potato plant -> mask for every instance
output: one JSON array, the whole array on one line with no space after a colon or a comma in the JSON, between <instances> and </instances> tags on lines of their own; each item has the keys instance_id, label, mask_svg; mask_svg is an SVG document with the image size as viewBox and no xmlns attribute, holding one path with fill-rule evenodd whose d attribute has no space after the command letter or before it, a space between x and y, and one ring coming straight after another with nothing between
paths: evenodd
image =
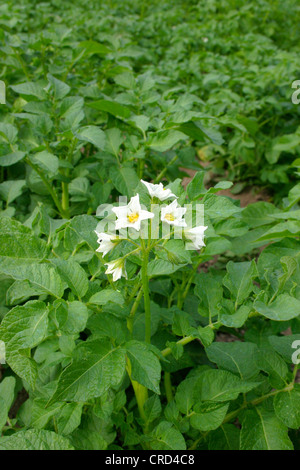
<instances>
[{"instance_id":1,"label":"potato plant","mask_svg":"<svg viewBox=\"0 0 300 470\"><path fill-rule=\"evenodd\" d=\"M0 7L0 78L5 84L5 104L0 104L0 450L223 450L291 450L300 448L300 388L298 371L300 351L300 159L299 109L291 100L293 80L297 79L299 46L290 31L297 33L299 8L293 0L275 6L269 0L189 2L88 1L21 1L17 3L4 2ZM233 195L254 184L269 197L243 206ZM282 29L283 17L288 29Z\"/></svg>"}]
</instances>

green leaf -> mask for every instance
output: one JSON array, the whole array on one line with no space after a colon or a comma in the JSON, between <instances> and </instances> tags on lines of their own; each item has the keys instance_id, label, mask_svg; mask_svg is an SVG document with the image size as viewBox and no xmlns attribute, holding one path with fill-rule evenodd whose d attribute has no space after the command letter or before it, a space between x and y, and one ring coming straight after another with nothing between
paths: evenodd
<instances>
[{"instance_id":1,"label":"green leaf","mask_svg":"<svg viewBox=\"0 0 300 470\"><path fill-rule=\"evenodd\" d=\"M184 123L179 126L178 129L190 137L194 140L203 141L203 138L207 138L216 145L221 145L225 142L221 134L216 130L212 129L208 129L201 124L200 121L189 121L191 122Z\"/></svg>"},{"instance_id":2,"label":"green leaf","mask_svg":"<svg viewBox=\"0 0 300 470\"><path fill-rule=\"evenodd\" d=\"M101 129L96 126L90 125L91 126L86 126L79 129L76 131L75 136L81 141L88 142L92 143L95 147L101 150L104 150L106 145L106 138L105 134Z\"/></svg>"},{"instance_id":3,"label":"green leaf","mask_svg":"<svg viewBox=\"0 0 300 470\"><path fill-rule=\"evenodd\" d=\"M50 74L47 74L47 77L54 91L54 99L56 100L60 100L64 98L69 92L71 90L70 86L60 80L56 78Z\"/></svg>"},{"instance_id":4,"label":"green leaf","mask_svg":"<svg viewBox=\"0 0 300 470\"><path fill-rule=\"evenodd\" d=\"M228 288L231 293L232 297L235 302L236 309L243 301L249 297L254 288L253 281L258 275L256 265L254 259L250 262L244 262L236 263L229 261L226 266L227 273L223 280L223 284Z\"/></svg>"},{"instance_id":5,"label":"green leaf","mask_svg":"<svg viewBox=\"0 0 300 470\"><path fill-rule=\"evenodd\" d=\"M239 213L242 209L236 206L232 201L232 200L226 197L222 196L210 195L210 194L205 197L204 206L205 204L205 215L210 218L220 218L224 219L230 217L234 214Z\"/></svg>"},{"instance_id":6,"label":"green leaf","mask_svg":"<svg viewBox=\"0 0 300 470\"><path fill-rule=\"evenodd\" d=\"M300 221L289 220L286 222L278 223L278 224L271 228L256 240L256 241L260 242L261 241L276 240L286 238L284 237L289 237L293 238L300 233Z\"/></svg>"},{"instance_id":7,"label":"green leaf","mask_svg":"<svg viewBox=\"0 0 300 470\"><path fill-rule=\"evenodd\" d=\"M84 55L91 55L95 54L104 55L112 51L108 47L96 41L92 40L87 40L79 43L78 47L82 49L86 49Z\"/></svg>"},{"instance_id":8,"label":"green leaf","mask_svg":"<svg viewBox=\"0 0 300 470\"><path fill-rule=\"evenodd\" d=\"M124 72L124 73L117 75L114 78L115 83L121 86L130 90L135 88L135 82L134 75L130 72Z\"/></svg>"},{"instance_id":9,"label":"green leaf","mask_svg":"<svg viewBox=\"0 0 300 470\"><path fill-rule=\"evenodd\" d=\"M73 252L77 245L87 243L91 249L91 250L95 250L97 247L97 238L94 232L97 225L97 221L92 216L86 215L81 215L73 218L66 228L65 233L65 246L67 250Z\"/></svg>"},{"instance_id":10,"label":"green leaf","mask_svg":"<svg viewBox=\"0 0 300 470\"><path fill-rule=\"evenodd\" d=\"M18 306L9 311L3 320L0 326L0 339L5 343L6 349L6 360L15 373L25 380L33 387L36 379L36 365L31 359L24 354L24 350L28 348L31 349L38 345L45 338L48 326L48 310L45 304L39 301L31 301L22 306Z\"/></svg>"},{"instance_id":11,"label":"green leaf","mask_svg":"<svg viewBox=\"0 0 300 470\"><path fill-rule=\"evenodd\" d=\"M262 315L272 320L277 321L287 321L300 315L300 301L297 299L285 293L278 296L272 303L267 305L259 299L254 302L254 308Z\"/></svg>"},{"instance_id":12,"label":"green leaf","mask_svg":"<svg viewBox=\"0 0 300 470\"><path fill-rule=\"evenodd\" d=\"M108 304L106 308L111 309L111 314L104 312L100 315L92 315L89 319L87 326L87 328L91 331L94 338L99 337L104 337L113 338L116 344L123 344L128 338L128 331L125 319L117 318L118 311L114 311L117 304ZM124 313L129 315L129 310ZM121 310L122 314L124 312Z\"/></svg>"},{"instance_id":13,"label":"green leaf","mask_svg":"<svg viewBox=\"0 0 300 470\"><path fill-rule=\"evenodd\" d=\"M14 144L16 142L18 134L18 129L14 126L11 124L3 122L1 122L0 125L0 137L10 144Z\"/></svg>"},{"instance_id":14,"label":"green leaf","mask_svg":"<svg viewBox=\"0 0 300 470\"><path fill-rule=\"evenodd\" d=\"M168 261L160 259L155 259L157 260L151 260L148 265L147 268L147 272L149 277L171 274L181 268L184 265L176 265Z\"/></svg>"},{"instance_id":15,"label":"green leaf","mask_svg":"<svg viewBox=\"0 0 300 470\"><path fill-rule=\"evenodd\" d=\"M1 261L7 258L13 258L29 260L41 260L47 255L47 246L45 241L34 236L30 229L18 222L6 217L2 217L0 220L0 251Z\"/></svg>"},{"instance_id":16,"label":"green leaf","mask_svg":"<svg viewBox=\"0 0 300 470\"><path fill-rule=\"evenodd\" d=\"M57 259L58 258L51 260L53 264L57 267L58 271L62 278L68 285L73 292L79 299L83 297L86 293L88 289L89 285L88 278L86 273L84 269L75 261L71 259L67 260Z\"/></svg>"},{"instance_id":17,"label":"green leaf","mask_svg":"<svg viewBox=\"0 0 300 470\"><path fill-rule=\"evenodd\" d=\"M197 336L196 333L191 333L192 335L195 334L195 336L199 338L204 347L207 347L213 342L214 338L214 332L212 328L209 325L205 327L204 328L200 326L199 326L196 331L197 331Z\"/></svg>"},{"instance_id":18,"label":"green leaf","mask_svg":"<svg viewBox=\"0 0 300 470\"><path fill-rule=\"evenodd\" d=\"M30 430L20 431L10 436L0 438L0 450L73 450L69 440L64 437L60 436L54 432L50 431L33 429L28 429Z\"/></svg>"},{"instance_id":19,"label":"green leaf","mask_svg":"<svg viewBox=\"0 0 300 470\"><path fill-rule=\"evenodd\" d=\"M210 361L216 363L219 368L222 368L240 376L241 379L246 380L258 374L259 369L254 359L254 353L257 348L255 344L247 342L233 342L229 343L221 342L215 342L206 349L206 353Z\"/></svg>"},{"instance_id":20,"label":"green leaf","mask_svg":"<svg viewBox=\"0 0 300 470\"><path fill-rule=\"evenodd\" d=\"M109 153L117 157L118 158L120 146L122 145L123 141L121 130L117 128L111 128L105 131L106 137L106 146L105 150Z\"/></svg>"},{"instance_id":21,"label":"green leaf","mask_svg":"<svg viewBox=\"0 0 300 470\"><path fill-rule=\"evenodd\" d=\"M61 328L65 332L70 335L77 334L81 332L85 329L88 319L88 310L86 305L82 302L76 301L68 302L67 319Z\"/></svg>"},{"instance_id":22,"label":"green leaf","mask_svg":"<svg viewBox=\"0 0 300 470\"><path fill-rule=\"evenodd\" d=\"M211 318L210 320L215 317L219 313L220 309L220 303L223 296L223 292L221 284L218 280L207 274L202 273L197 275L196 280L196 285L194 291L197 296L200 300L200 304L198 306L198 311L202 316Z\"/></svg>"},{"instance_id":23,"label":"green leaf","mask_svg":"<svg viewBox=\"0 0 300 470\"><path fill-rule=\"evenodd\" d=\"M113 184L120 194L128 197L132 197L136 194L135 190L139 183L139 179L134 169L133 168L112 166L110 169L109 174Z\"/></svg>"},{"instance_id":24,"label":"green leaf","mask_svg":"<svg viewBox=\"0 0 300 470\"><path fill-rule=\"evenodd\" d=\"M102 111L110 114L116 117L119 117L123 119L128 119L131 114L131 113L130 109L114 101L104 100L100 100L89 103L88 106L100 111Z\"/></svg>"},{"instance_id":25,"label":"green leaf","mask_svg":"<svg viewBox=\"0 0 300 470\"><path fill-rule=\"evenodd\" d=\"M172 262L172 263L179 264L191 263L191 255L189 250L186 250L183 240L177 239L171 239L166 241L164 245L164 252L159 252L158 255L164 258L166 255L168 259L168 260Z\"/></svg>"},{"instance_id":26,"label":"green leaf","mask_svg":"<svg viewBox=\"0 0 300 470\"><path fill-rule=\"evenodd\" d=\"M33 288L40 292L59 298L63 297L64 287L60 277L54 267L49 264L43 263L32 263L31 261L14 259L2 256L4 257L0 257L0 271L14 278L14 279L23 281L27 279L31 283Z\"/></svg>"},{"instance_id":27,"label":"green leaf","mask_svg":"<svg viewBox=\"0 0 300 470\"><path fill-rule=\"evenodd\" d=\"M80 344L75 351L76 355L73 363L63 371L59 378L57 389L52 397L49 401L47 407L58 401L65 401L84 402L101 396L111 387L116 387L122 380L125 370L125 352L119 348L113 348L106 342L96 340Z\"/></svg>"},{"instance_id":28,"label":"green leaf","mask_svg":"<svg viewBox=\"0 0 300 470\"><path fill-rule=\"evenodd\" d=\"M156 355L152 351L147 344L134 340L126 343L126 349L127 355L131 365L131 378L140 384L160 395L160 389L159 387L161 375L161 366L159 361Z\"/></svg>"},{"instance_id":29,"label":"green leaf","mask_svg":"<svg viewBox=\"0 0 300 470\"><path fill-rule=\"evenodd\" d=\"M231 424L224 424L219 428L215 431L209 433L209 450L239 450L240 437L240 433L239 429L235 426Z\"/></svg>"},{"instance_id":30,"label":"green leaf","mask_svg":"<svg viewBox=\"0 0 300 470\"><path fill-rule=\"evenodd\" d=\"M18 94L27 96L27 95L36 97L40 100L44 100L48 97L42 86L37 83L31 82L27 82L20 84L16 85L12 85L9 87Z\"/></svg>"},{"instance_id":31,"label":"green leaf","mask_svg":"<svg viewBox=\"0 0 300 470\"><path fill-rule=\"evenodd\" d=\"M83 404L73 403L68 403L67 405L66 403L57 417L57 426L58 434L66 436L72 433L75 429L79 427L81 421L83 406Z\"/></svg>"},{"instance_id":32,"label":"green leaf","mask_svg":"<svg viewBox=\"0 0 300 470\"><path fill-rule=\"evenodd\" d=\"M146 134L144 133L148 130L150 123L150 118L147 116L143 115L140 115L136 116L131 116L130 119L129 123L133 125L133 126L137 128L141 131L144 136Z\"/></svg>"},{"instance_id":33,"label":"green leaf","mask_svg":"<svg viewBox=\"0 0 300 470\"><path fill-rule=\"evenodd\" d=\"M228 371L218 370L209 370L202 373L194 386L194 396L197 401L224 402L236 399L240 393L246 393L259 385L260 383L243 381Z\"/></svg>"},{"instance_id":34,"label":"green leaf","mask_svg":"<svg viewBox=\"0 0 300 470\"><path fill-rule=\"evenodd\" d=\"M288 428L276 417L274 413L261 408L256 407L255 410L250 410L246 411L242 424L240 447L241 450L293 450L293 445L288 436Z\"/></svg>"},{"instance_id":35,"label":"green leaf","mask_svg":"<svg viewBox=\"0 0 300 470\"><path fill-rule=\"evenodd\" d=\"M149 424L156 420L160 416L162 409L159 397L157 395L153 394L150 398L148 398L144 405L144 410L147 422Z\"/></svg>"},{"instance_id":36,"label":"green leaf","mask_svg":"<svg viewBox=\"0 0 300 470\"><path fill-rule=\"evenodd\" d=\"M201 431L209 431L217 429L222 423L225 417L228 410L229 404L217 403L210 403L209 404L205 403L199 403L195 405L193 409L193 413L191 417L191 423L192 427Z\"/></svg>"},{"instance_id":37,"label":"green leaf","mask_svg":"<svg viewBox=\"0 0 300 470\"><path fill-rule=\"evenodd\" d=\"M291 364L292 360L292 356L295 349L295 347L293 347L293 343L297 341L299 342L298 344L300 345L300 334L293 334L295 335L277 336L270 336L269 335L268 340L271 345L276 351L279 354L283 357L288 364Z\"/></svg>"},{"instance_id":38,"label":"green leaf","mask_svg":"<svg viewBox=\"0 0 300 470\"><path fill-rule=\"evenodd\" d=\"M9 411L14 401L14 392L16 384L16 379L12 376L8 376L3 379L0 384L0 396L3 400L8 411Z\"/></svg>"},{"instance_id":39,"label":"green leaf","mask_svg":"<svg viewBox=\"0 0 300 470\"><path fill-rule=\"evenodd\" d=\"M290 202L289 208L290 208L300 200L300 183L299 183L296 185L289 191L288 198Z\"/></svg>"},{"instance_id":40,"label":"green leaf","mask_svg":"<svg viewBox=\"0 0 300 470\"><path fill-rule=\"evenodd\" d=\"M280 392L274 398L274 409L277 416L283 424L290 428L295 429L300 429L300 385L295 383L294 389Z\"/></svg>"},{"instance_id":41,"label":"green leaf","mask_svg":"<svg viewBox=\"0 0 300 470\"><path fill-rule=\"evenodd\" d=\"M251 311L251 308L245 305L242 305L237 309L235 313L225 313L222 310L219 317L219 321L224 325L228 327L237 328L241 328L247 320Z\"/></svg>"},{"instance_id":42,"label":"green leaf","mask_svg":"<svg viewBox=\"0 0 300 470\"><path fill-rule=\"evenodd\" d=\"M151 438L150 445L153 450L186 450L186 446L185 441L181 433L174 427L172 423L166 421L162 421L151 433Z\"/></svg>"},{"instance_id":43,"label":"green leaf","mask_svg":"<svg viewBox=\"0 0 300 470\"><path fill-rule=\"evenodd\" d=\"M6 314L0 326L0 337L5 343L9 362L9 353L23 349L35 347L43 340L47 331L48 323L48 310L45 304L40 301L35 300L27 302L24 306L16 306Z\"/></svg>"},{"instance_id":44,"label":"green leaf","mask_svg":"<svg viewBox=\"0 0 300 470\"><path fill-rule=\"evenodd\" d=\"M26 153L21 151L17 151L12 153L11 153L0 157L0 166L1 166L5 167L10 166L20 161L25 157Z\"/></svg>"},{"instance_id":45,"label":"green leaf","mask_svg":"<svg viewBox=\"0 0 300 470\"><path fill-rule=\"evenodd\" d=\"M26 184L26 180L12 180L10 181L6 181L0 184L0 196L5 200L7 205L14 201L17 197L21 196L23 188L24 188Z\"/></svg>"},{"instance_id":46,"label":"green leaf","mask_svg":"<svg viewBox=\"0 0 300 470\"><path fill-rule=\"evenodd\" d=\"M204 249L204 253L205 257L211 257L220 254L224 253L229 250L232 250L232 243L227 239L223 237L218 237L220 238L210 240L207 245Z\"/></svg>"},{"instance_id":47,"label":"green leaf","mask_svg":"<svg viewBox=\"0 0 300 470\"><path fill-rule=\"evenodd\" d=\"M15 377L6 377L1 381L0 386L0 432L5 425L7 421L9 411L13 403L15 396L14 392L16 383Z\"/></svg>"},{"instance_id":48,"label":"green leaf","mask_svg":"<svg viewBox=\"0 0 300 470\"><path fill-rule=\"evenodd\" d=\"M48 176L51 176L56 174L58 170L59 166L59 158L54 155L46 151L43 151L30 156L30 160L44 172L46 172Z\"/></svg>"},{"instance_id":49,"label":"green leaf","mask_svg":"<svg viewBox=\"0 0 300 470\"><path fill-rule=\"evenodd\" d=\"M89 299L89 303L97 305L105 305L109 302L112 302L120 305L124 305L125 300L121 292L114 290L110 288L106 288L95 294Z\"/></svg>"},{"instance_id":50,"label":"green leaf","mask_svg":"<svg viewBox=\"0 0 300 470\"><path fill-rule=\"evenodd\" d=\"M196 377L189 378L189 377L182 381L179 385L176 390L175 400L178 408L180 412L184 414L188 414L193 405L198 401L199 401L197 397L193 394L195 383L197 379Z\"/></svg>"},{"instance_id":51,"label":"green leaf","mask_svg":"<svg viewBox=\"0 0 300 470\"><path fill-rule=\"evenodd\" d=\"M5 425L7 421L8 415L8 410L5 404L5 402L1 396L0 397L0 431L2 431L2 429Z\"/></svg>"},{"instance_id":52,"label":"green leaf","mask_svg":"<svg viewBox=\"0 0 300 470\"><path fill-rule=\"evenodd\" d=\"M222 220L215 224L214 227L216 234L231 237L239 237L243 235L248 232L249 228L247 224L246 223L239 220L231 219L227 219L229 220Z\"/></svg>"},{"instance_id":53,"label":"green leaf","mask_svg":"<svg viewBox=\"0 0 300 470\"><path fill-rule=\"evenodd\" d=\"M254 358L258 367L269 375L269 379L271 384L274 388L280 389L286 386L287 382L288 368L284 360L275 352L271 350L267 349L263 349L256 351Z\"/></svg>"},{"instance_id":54,"label":"green leaf","mask_svg":"<svg viewBox=\"0 0 300 470\"><path fill-rule=\"evenodd\" d=\"M252 228L270 224L273 220L272 215L278 211L273 204L261 201L260 201L253 204L249 204L246 208L244 208L241 214L243 220Z\"/></svg>"},{"instance_id":55,"label":"green leaf","mask_svg":"<svg viewBox=\"0 0 300 470\"><path fill-rule=\"evenodd\" d=\"M61 403L55 403L50 407L46 408L47 401L46 399L38 398L33 401L31 409L31 420L30 425L34 428L39 429L43 429L48 423L51 418L56 415L56 414L61 408L65 404Z\"/></svg>"},{"instance_id":56,"label":"green leaf","mask_svg":"<svg viewBox=\"0 0 300 470\"><path fill-rule=\"evenodd\" d=\"M171 149L175 145L182 140L186 140L186 135L176 130L164 130L166 131L161 131L155 134L152 134L147 145L152 149L159 152L164 152Z\"/></svg>"},{"instance_id":57,"label":"green leaf","mask_svg":"<svg viewBox=\"0 0 300 470\"><path fill-rule=\"evenodd\" d=\"M190 182L187 187L187 192L189 199L193 201L194 200L198 198L206 192L206 190L204 184L204 179L205 173L204 171L200 171L195 174L193 178Z\"/></svg>"}]
</instances>

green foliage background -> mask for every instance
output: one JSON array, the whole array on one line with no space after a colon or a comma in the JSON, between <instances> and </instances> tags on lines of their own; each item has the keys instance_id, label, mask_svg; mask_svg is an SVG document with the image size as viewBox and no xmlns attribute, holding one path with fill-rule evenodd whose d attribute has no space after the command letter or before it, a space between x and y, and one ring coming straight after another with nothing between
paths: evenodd
<instances>
[{"instance_id":1,"label":"green foliage background","mask_svg":"<svg viewBox=\"0 0 300 470\"><path fill-rule=\"evenodd\" d=\"M299 30L300 8L297 1L240 0L176 1L36 1L3 2L0 7L0 79L6 83L6 105L0 105L0 194L1 204L0 235L0 340L5 341L7 364L0 365L0 449L204 449L279 449L299 449L300 393L296 367L292 365L293 343L300 340L300 273L299 256L300 212L299 153L300 149L299 108L291 102L292 82L299 79ZM163 250L155 252L149 263L152 327L151 346L144 341L145 321L138 258L132 256L127 261L128 278L114 284L107 278L94 231L99 221L98 205L116 202L119 195L133 196L139 190L145 204L149 202L140 180L163 182L178 196L180 202L205 205L206 247L199 253L185 251L182 245L166 244ZM241 207L238 200L219 194L219 190L230 190L235 194L252 185L268 193L268 200ZM138 387L148 390L142 413L136 401ZM185 191L181 183L187 169L196 172ZM235 341L219 341L226 335Z\"/></svg>"}]
</instances>

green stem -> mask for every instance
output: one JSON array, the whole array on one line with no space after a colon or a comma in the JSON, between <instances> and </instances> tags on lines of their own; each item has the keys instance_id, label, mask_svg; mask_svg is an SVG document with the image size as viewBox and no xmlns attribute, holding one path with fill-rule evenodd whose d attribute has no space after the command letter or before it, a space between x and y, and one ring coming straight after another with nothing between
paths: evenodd
<instances>
[{"instance_id":1,"label":"green stem","mask_svg":"<svg viewBox=\"0 0 300 470\"><path fill-rule=\"evenodd\" d=\"M299 370L299 365L296 364L294 367L293 372L293 382L295 382L297 376L298 368Z\"/></svg>"},{"instance_id":2,"label":"green stem","mask_svg":"<svg viewBox=\"0 0 300 470\"><path fill-rule=\"evenodd\" d=\"M67 214L67 218L69 218L69 198L68 183L64 182L62 182L62 207L63 211Z\"/></svg>"},{"instance_id":3,"label":"green stem","mask_svg":"<svg viewBox=\"0 0 300 470\"><path fill-rule=\"evenodd\" d=\"M147 420L144 409L144 404L148 398L148 392L147 388L132 379L131 368L131 364L128 358L127 359L126 369L130 379L135 395L137 402L139 413L144 422L148 421Z\"/></svg>"},{"instance_id":4,"label":"green stem","mask_svg":"<svg viewBox=\"0 0 300 470\"><path fill-rule=\"evenodd\" d=\"M169 404L173 399L172 385L171 380L171 376L170 372L165 372L164 375L164 384L167 400Z\"/></svg>"},{"instance_id":5,"label":"green stem","mask_svg":"<svg viewBox=\"0 0 300 470\"><path fill-rule=\"evenodd\" d=\"M181 345L183 346L193 341L198 338L192 336L188 336L184 337L180 340L176 342L177 345ZM166 357L168 355L172 353L172 351L170 347L168 347L161 351L162 356ZM211 329L215 329L219 328L220 324L217 322L216 322L209 325L208 325Z\"/></svg>"},{"instance_id":6,"label":"green stem","mask_svg":"<svg viewBox=\"0 0 300 470\"><path fill-rule=\"evenodd\" d=\"M57 208L62 218L67 218L67 215L64 210L60 202L55 190L44 175L42 171L33 163L28 159L30 158L26 158L26 162L40 177L47 188L53 200L53 201Z\"/></svg>"},{"instance_id":7,"label":"green stem","mask_svg":"<svg viewBox=\"0 0 300 470\"><path fill-rule=\"evenodd\" d=\"M127 320L127 325L128 329L132 335L133 328L133 325L135 314L140 302L143 295L143 289L141 288L139 292L131 309L130 314Z\"/></svg>"},{"instance_id":8,"label":"green stem","mask_svg":"<svg viewBox=\"0 0 300 470\"><path fill-rule=\"evenodd\" d=\"M239 413L250 405L250 406L254 406L258 405L267 399L278 394L278 393L291 391L294 387L294 383L292 383L283 389L279 390L275 390L271 392L249 402L245 401L242 406L226 415L222 423L223 426L225 424L237 417ZM207 432L198 439L193 443L189 450L195 450L200 442L205 438L208 433L209 432Z\"/></svg>"},{"instance_id":9,"label":"green stem","mask_svg":"<svg viewBox=\"0 0 300 470\"><path fill-rule=\"evenodd\" d=\"M62 183L62 207L66 214L68 219L70 217L69 200L69 191L68 186L69 188L69 183L64 181ZM77 140L75 137L72 141L67 157L67 160L70 164L72 161L72 159L75 148L76 148ZM65 175L68 179L70 172L71 171L67 168L65 172Z\"/></svg>"},{"instance_id":10,"label":"green stem","mask_svg":"<svg viewBox=\"0 0 300 470\"><path fill-rule=\"evenodd\" d=\"M143 247L143 253L142 276L142 284L144 296L145 319L145 341L148 343L152 342L151 341L151 312L150 307L149 284L149 280L147 272L148 263L149 259L149 253L148 248Z\"/></svg>"},{"instance_id":11,"label":"green stem","mask_svg":"<svg viewBox=\"0 0 300 470\"><path fill-rule=\"evenodd\" d=\"M143 177L143 173L145 165L145 160L143 159L139 159L138 162L138 173L139 179L142 179Z\"/></svg>"},{"instance_id":12,"label":"green stem","mask_svg":"<svg viewBox=\"0 0 300 470\"><path fill-rule=\"evenodd\" d=\"M191 274L187 280L185 284L184 280L181 287L185 289L181 295L181 291L179 291L178 296L178 300L177 305L181 310L184 301L188 294L195 275L198 269L198 268L202 261L202 258L200 257L197 262L195 266L193 268ZM210 325L211 323L211 318L210 320Z\"/></svg>"},{"instance_id":13,"label":"green stem","mask_svg":"<svg viewBox=\"0 0 300 470\"><path fill-rule=\"evenodd\" d=\"M179 344L184 346L185 345L191 342L196 339L194 336L187 336L176 342L178 343L175 343L179 345ZM164 357L172 353L172 351L170 347L168 347L161 351L161 353Z\"/></svg>"},{"instance_id":14,"label":"green stem","mask_svg":"<svg viewBox=\"0 0 300 470\"><path fill-rule=\"evenodd\" d=\"M138 282L137 282L130 295L126 302L128 306L131 303L136 296L139 291L141 287L141 284Z\"/></svg>"},{"instance_id":15,"label":"green stem","mask_svg":"<svg viewBox=\"0 0 300 470\"><path fill-rule=\"evenodd\" d=\"M178 157L179 156L175 155L172 160L168 163L156 178L154 181L154 183L158 183L164 176L170 166L177 161Z\"/></svg>"}]
</instances>

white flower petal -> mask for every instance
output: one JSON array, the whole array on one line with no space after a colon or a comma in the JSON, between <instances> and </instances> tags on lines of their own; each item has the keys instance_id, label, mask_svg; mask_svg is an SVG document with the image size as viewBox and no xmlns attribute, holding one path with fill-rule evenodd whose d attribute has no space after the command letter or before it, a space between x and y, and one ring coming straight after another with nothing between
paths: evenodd
<instances>
[{"instance_id":1,"label":"white flower petal","mask_svg":"<svg viewBox=\"0 0 300 470\"><path fill-rule=\"evenodd\" d=\"M179 207L176 198L172 203L167 206L162 208L161 211L161 219L162 221L167 223L170 225L181 227L187 227L186 223L182 218L186 211L186 208Z\"/></svg>"},{"instance_id":2,"label":"white flower petal","mask_svg":"<svg viewBox=\"0 0 300 470\"><path fill-rule=\"evenodd\" d=\"M154 217L153 213L143 210L142 210L139 199L139 194L135 195L137 196L132 197L128 205L127 206L123 206L119 208L113 208L113 210L116 214L118 218L115 224L115 229L119 230L123 228L133 228L139 232L141 225L141 221Z\"/></svg>"},{"instance_id":3,"label":"white flower petal","mask_svg":"<svg viewBox=\"0 0 300 470\"><path fill-rule=\"evenodd\" d=\"M156 197L162 201L163 201L171 197L177 198L177 196L172 193L170 189L164 189L163 184L161 183L157 184L149 183L143 180L140 181L146 186L151 197Z\"/></svg>"},{"instance_id":4,"label":"white flower petal","mask_svg":"<svg viewBox=\"0 0 300 470\"><path fill-rule=\"evenodd\" d=\"M144 210L141 210L140 213L140 220L144 220L149 219L154 217L154 213Z\"/></svg>"},{"instance_id":5,"label":"white flower petal","mask_svg":"<svg viewBox=\"0 0 300 470\"><path fill-rule=\"evenodd\" d=\"M107 271L106 269L105 274L112 274L113 276L113 280L114 282L121 278L122 276L122 274L125 278L126 276L125 268L123 273L124 264L123 266L123 261L122 259L118 259L113 261L105 263L106 266L108 266Z\"/></svg>"},{"instance_id":6,"label":"white flower petal","mask_svg":"<svg viewBox=\"0 0 300 470\"><path fill-rule=\"evenodd\" d=\"M96 251L101 253L104 257L110 250L114 248L115 245L112 240L116 240L116 236L105 233L99 233L96 231L94 232L97 234L98 238L97 242L98 242L100 246L96 249Z\"/></svg>"},{"instance_id":7,"label":"white flower petal","mask_svg":"<svg viewBox=\"0 0 300 470\"><path fill-rule=\"evenodd\" d=\"M204 242L204 234L205 230L209 227L205 226L199 226L187 230L185 231L185 235L193 244L196 249L200 249L201 247L206 246Z\"/></svg>"}]
</instances>

